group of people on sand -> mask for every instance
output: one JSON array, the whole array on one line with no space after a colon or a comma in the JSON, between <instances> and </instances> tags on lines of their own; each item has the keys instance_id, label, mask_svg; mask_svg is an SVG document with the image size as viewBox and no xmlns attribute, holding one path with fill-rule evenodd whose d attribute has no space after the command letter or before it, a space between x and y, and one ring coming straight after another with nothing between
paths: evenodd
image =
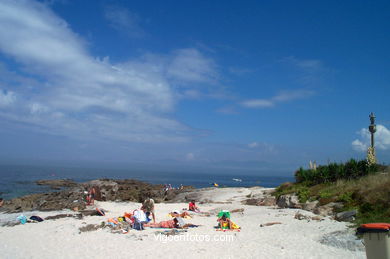
<instances>
[{"instance_id":1,"label":"group of people on sand","mask_svg":"<svg viewBox=\"0 0 390 259\"><path fill-rule=\"evenodd\" d=\"M176 210L171 212L168 215L172 218L164 221L156 222L156 218L154 206L155 206L154 200L148 197L142 204L141 208L133 211L133 213L126 213L123 217L126 222L130 223L133 229L142 230L146 227L155 228L186 228L197 227L199 226L190 223L186 223L184 219L192 218L195 213L201 213L194 199L188 205L188 210L184 209L181 211ZM239 227L230 220L230 216L229 211L218 216L218 227L222 229L238 229ZM115 224L119 222L117 222L110 219L111 224Z\"/></svg>"},{"instance_id":2,"label":"group of people on sand","mask_svg":"<svg viewBox=\"0 0 390 259\"><path fill-rule=\"evenodd\" d=\"M196 226L194 225L189 223L188 225L183 219L184 218L191 218L190 214L188 212L184 211L183 212L175 211L170 212L169 214L172 218L172 219L164 221L156 222L155 217L154 204L154 200L150 198L147 198L143 203L140 210L137 211L137 213L141 213L144 212L146 217L146 221L140 221L143 227L160 228L186 228ZM153 222L149 222L152 221L152 220L148 220L149 216L150 215L151 215L153 220ZM137 214L135 216L137 221L137 217L140 219Z\"/></svg>"}]
</instances>

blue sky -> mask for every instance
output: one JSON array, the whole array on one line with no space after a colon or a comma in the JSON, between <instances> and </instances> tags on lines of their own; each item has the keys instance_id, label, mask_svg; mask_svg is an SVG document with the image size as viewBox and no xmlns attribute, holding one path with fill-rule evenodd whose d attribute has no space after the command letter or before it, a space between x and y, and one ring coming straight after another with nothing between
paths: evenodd
<instances>
[{"instance_id":1,"label":"blue sky","mask_svg":"<svg viewBox=\"0 0 390 259\"><path fill-rule=\"evenodd\" d=\"M390 3L386 1L226 1L82 1L61 0L43 1L0 0L0 151L1 163L34 163L93 166L118 166L140 168L163 168L183 170L234 170L239 172L291 174L298 166L307 166L309 159L321 163L345 161L350 158L364 158L369 139L367 129L369 112L377 114L378 131L376 135L378 159L383 163L390 163L390 49Z\"/></svg>"}]
</instances>

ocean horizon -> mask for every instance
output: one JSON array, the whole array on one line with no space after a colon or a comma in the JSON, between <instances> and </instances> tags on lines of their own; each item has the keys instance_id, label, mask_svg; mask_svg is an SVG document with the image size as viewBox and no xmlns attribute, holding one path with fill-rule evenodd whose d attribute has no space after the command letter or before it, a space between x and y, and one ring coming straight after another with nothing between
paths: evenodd
<instances>
[{"instance_id":1,"label":"ocean horizon","mask_svg":"<svg viewBox=\"0 0 390 259\"><path fill-rule=\"evenodd\" d=\"M284 182L293 181L293 176L276 175L273 173L259 172L259 174L246 174L237 170L236 172L228 171L226 173L216 172L207 173L203 172L172 171L164 170L159 171L132 169L89 168L79 167L43 166L17 165L0 165L0 176L2 180L0 187L0 198L9 199L35 193L39 193L53 191L49 186L41 186L36 184L35 181L45 179L70 179L79 182L86 182L92 180L105 178L116 179L133 179L142 181L153 184L171 184L173 188L182 185L188 185L199 188L211 187L215 182L221 187L250 187L254 186L271 187L276 187ZM242 181L232 180L234 179L239 179Z\"/></svg>"}]
</instances>

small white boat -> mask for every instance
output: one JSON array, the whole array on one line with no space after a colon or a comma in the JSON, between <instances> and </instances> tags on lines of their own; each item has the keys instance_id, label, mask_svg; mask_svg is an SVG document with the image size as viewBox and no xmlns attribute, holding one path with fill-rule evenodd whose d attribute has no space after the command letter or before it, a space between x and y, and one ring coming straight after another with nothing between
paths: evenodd
<instances>
[{"instance_id":1,"label":"small white boat","mask_svg":"<svg viewBox=\"0 0 390 259\"><path fill-rule=\"evenodd\" d=\"M238 182L242 182L242 179L234 178L232 178L232 180Z\"/></svg>"}]
</instances>

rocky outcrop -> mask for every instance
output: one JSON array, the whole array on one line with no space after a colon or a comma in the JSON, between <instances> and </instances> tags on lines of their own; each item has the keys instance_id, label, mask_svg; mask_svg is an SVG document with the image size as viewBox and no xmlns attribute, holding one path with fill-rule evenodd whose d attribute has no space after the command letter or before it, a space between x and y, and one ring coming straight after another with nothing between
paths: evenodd
<instances>
[{"instance_id":1,"label":"rocky outcrop","mask_svg":"<svg viewBox=\"0 0 390 259\"><path fill-rule=\"evenodd\" d=\"M258 198L252 198L244 200L242 203L246 205L263 206L276 206L276 198L272 196L268 196L270 197Z\"/></svg>"},{"instance_id":2,"label":"rocky outcrop","mask_svg":"<svg viewBox=\"0 0 390 259\"><path fill-rule=\"evenodd\" d=\"M315 200L317 201L311 201L313 202L306 201L306 203L304 203L302 207L303 209L308 211L312 211L318 206L319 202L320 201Z\"/></svg>"},{"instance_id":3,"label":"rocky outcrop","mask_svg":"<svg viewBox=\"0 0 390 259\"><path fill-rule=\"evenodd\" d=\"M322 206L316 207L313 211L314 213L323 216L333 216L335 211L338 209L340 209L343 207L343 203L337 202L332 202L330 203Z\"/></svg>"},{"instance_id":4,"label":"rocky outcrop","mask_svg":"<svg viewBox=\"0 0 390 259\"><path fill-rule=\"evenodd\" d=\"M75 210L84 210L86 207L86 196L90 188L94 187L96 192L95 200L102 201L128 201L141 202L148 197L153 198L157 203L167 199L167 193L164 192L162 185L156 185L130 179L123 180L103 179L78 184L70 180L47 180L39 181L39 184L43 184L52 186L56 186L60 188L66 188L59 191L46 193L34 194L16 198L5 202L2 208L3 211L10 212L19 212L24 211L39 210L43 211L68 209ZM170 196L174 197L183 190L168 191ZM189 189L188 186L183 189Z\"/></svg>"},{"instance_id":5,"label":"rocky outcrop","mask_svg":"<svg viewBox=\"0 0 390 259\"><path fill-rule=\"evenodd\" d=\"M16 198L6 202L3 207L5 211L10 212L16 212L36 210L46 211L51 210L74 209L74 208L83 209L86 207L83 197L83 189L78 187L58 192L45 193L28 195Z\"/></svg>"},{"instance_id":6,"label":"rocky outcrop","mask_svg":"<svg viewBox=\"0 0 390 259\"><path fill-rule=\"evenodd\" d=\"M282 195L277 199L276 204L281 208L302 208L302 205L300 204L298 196L297 196L294 194L285 194L287 195Z\"/></svg>"},{"instance_id":7,"label":"rocky outcrop","mask_svg":"<svg viewBox=\"0 0 390 259\"><path fill-rule=\"evenodd\" d=\"M276 206L276 198L272 196L268 197L266 197L261 199L259 203L260 206Z\"/></svg>"}]
</instances>

